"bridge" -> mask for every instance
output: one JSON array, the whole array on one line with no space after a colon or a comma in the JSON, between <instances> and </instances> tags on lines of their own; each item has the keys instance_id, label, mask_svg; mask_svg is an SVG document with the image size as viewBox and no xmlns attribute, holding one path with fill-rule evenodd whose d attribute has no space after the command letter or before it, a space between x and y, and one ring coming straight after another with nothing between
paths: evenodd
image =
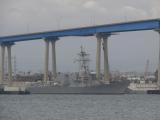
<instances>
[{"instance_id":1,"label":"bridge","mask_svg":"<svg viewBox=\"0 0 160 120\"><path fill-rule=\"evenodd\" d=\"M12 81L12 70L11 51L11 47L17 42L34 40L38 40L43 39L45 42L45 54L44 75L44 82L48 82L48 76L49 56L49 44L51 41L52 47L52 80L55 80L57 76L56 63L56 49L55 44L56 46L56 41L60 39L61 37L74 36L84 36L82 37L89 36L95 36L97 39L97 43L96 64L96 74L97 80L100 80L100 73L101 65L100 67L101 55L101 45L103 40L104 66L104 79L107 84L109 84L110 80L109 70L108 55L108 38L112 35L118 32L138 31L147 30L153 30L160 34L160 19L151 19L149 20L135 21L119 23L101 25L84 27L67 29L60 30L54 31L49 31L33 33L16 35L6 36L4 36L0 37L1 55L0 72L1 70L0 77L0 84L3 83L4 77L4 64L5 48L7 48L8 54L8 72L9 78L8 76L9 81ZM160 87L160 48L159 50L159 54L158 75L158 84Z\"/></svg>"}]
</instances>

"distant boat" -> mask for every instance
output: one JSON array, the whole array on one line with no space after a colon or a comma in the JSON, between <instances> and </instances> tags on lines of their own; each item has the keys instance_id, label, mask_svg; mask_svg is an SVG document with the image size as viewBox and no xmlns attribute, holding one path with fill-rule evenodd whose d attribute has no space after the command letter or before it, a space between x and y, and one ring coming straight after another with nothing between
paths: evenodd
<instances>
[{"instance_id":1,"label":"distant boat","mask_svg":"<svg viewBox=\"0 0 160 120\"><path fill-rule=\"evenodd\" d=\"M25 88L17 87L12 87L4 86L0 86L0 94L30 94L30 92L28 92Z\"/></svg>"},{"instance_id":2,"label":"distant boat","mask_svg":"<svg viewBox=\"0 0 160 120\"><path fill-rule=\"evenodd\" d=\"M147 83L143 82L145 83L129 83L131 84L127 87L131 90L131 93L147 93L149 91L159 90L159 88L157 84L155 83Z\"/></svg>"}]
</instances>

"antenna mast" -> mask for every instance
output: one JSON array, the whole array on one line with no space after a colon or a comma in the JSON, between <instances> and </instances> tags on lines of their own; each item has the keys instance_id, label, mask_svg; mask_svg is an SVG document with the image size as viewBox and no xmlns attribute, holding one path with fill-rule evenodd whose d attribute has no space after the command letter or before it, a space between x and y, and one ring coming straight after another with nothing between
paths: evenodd
<instances>
[{"instance_id":1,"label":"antenna mast","mask_svg":"<svg viewBox=\"0 0 160 120\"><path fill-rule=\"evenodd\" d=\"M147 80L148 72L149 64L149 60L147 60L145 69L144 76L144 80L146 81Z\"/></svg>"},{"instance_id":2,"label":"antenna mast","mask_svg":"<svg viewBox=\"0 0 160 120\"><path fill-rule=\"evenodd\" d=\"M79 64L79 76L78 80L82 83L82 87L84 87L84 84L85 86L88 82L89 78L89 72L90 74L89 69L89 65L90 59L89 58L89 54L86 53L83 47L84 46L81 46L81 50L79 54L78 52L78 59L76 60Z\"/></svg>"}]
</instances>

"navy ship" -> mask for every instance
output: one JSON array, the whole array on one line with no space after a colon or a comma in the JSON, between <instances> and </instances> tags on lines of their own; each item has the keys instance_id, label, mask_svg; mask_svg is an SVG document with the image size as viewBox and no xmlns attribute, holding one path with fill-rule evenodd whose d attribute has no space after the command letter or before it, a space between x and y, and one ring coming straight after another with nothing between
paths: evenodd
<instances>
[{"instance_id":1,"label":"navy ship","mask_svg":"<svg viewBox=\"0 0 160 120\"><path fill-rule=\"evenodd\" d=\"M94 86L86 87L72 87L56 86L50 86L52 85L46 86L40 86L28 87L27 90L28 91L32 94L125 94L128 86L129 85L129 81L114 81L116 82L112 82L109 84L103 84Z\"/></svg>"},{"instance_id":2,"label":"navy ship","mask_svg":"<svg viewBox=\"0 0 160 120\"><path fill-rule=\"evenodd\" d=\"M32 94L122 94L126 93L126 91L129 85L129 81L125 80L110 81L110 83L109 84L104 81L102 81L103 77L103 75L101 76L101 80L97 80L96 77L96 75L90 72L89 67L89 54L85 52L82 46L81 45L81 50L79 54L78 52L78 57L75 61L79 63L79 71L77 75L73 81L72 84L68 83L62 84L64 85L57 83L59 82L52 81L45 83L42 82L37 84L34 84L29 87L27 87L27 91L28 91Z\"/></svg>"}]
</instances>

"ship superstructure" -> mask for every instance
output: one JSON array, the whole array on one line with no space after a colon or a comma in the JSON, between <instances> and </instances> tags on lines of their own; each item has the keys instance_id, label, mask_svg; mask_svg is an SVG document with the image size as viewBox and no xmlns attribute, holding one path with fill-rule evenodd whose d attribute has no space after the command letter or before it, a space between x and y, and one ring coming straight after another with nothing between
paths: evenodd
<instances>
[{"instance_id":1,"label":"ship superstructure","mask_svg":"<svg viewBox=\"0 0 160 120\"><path fill-rule=\"evenodd\" d=\"M78 52L78 59L77 57L76 62L78 62L79 66L78 78L77 81L80 82L82 87L89 86L91 85L90 81L91 82L90 74L89 65L90 59L89 58L89 54L87 53L86 52L83 47L84 46L81 46L81 50L79 54Z\"/></svg>"}]
</instances>

